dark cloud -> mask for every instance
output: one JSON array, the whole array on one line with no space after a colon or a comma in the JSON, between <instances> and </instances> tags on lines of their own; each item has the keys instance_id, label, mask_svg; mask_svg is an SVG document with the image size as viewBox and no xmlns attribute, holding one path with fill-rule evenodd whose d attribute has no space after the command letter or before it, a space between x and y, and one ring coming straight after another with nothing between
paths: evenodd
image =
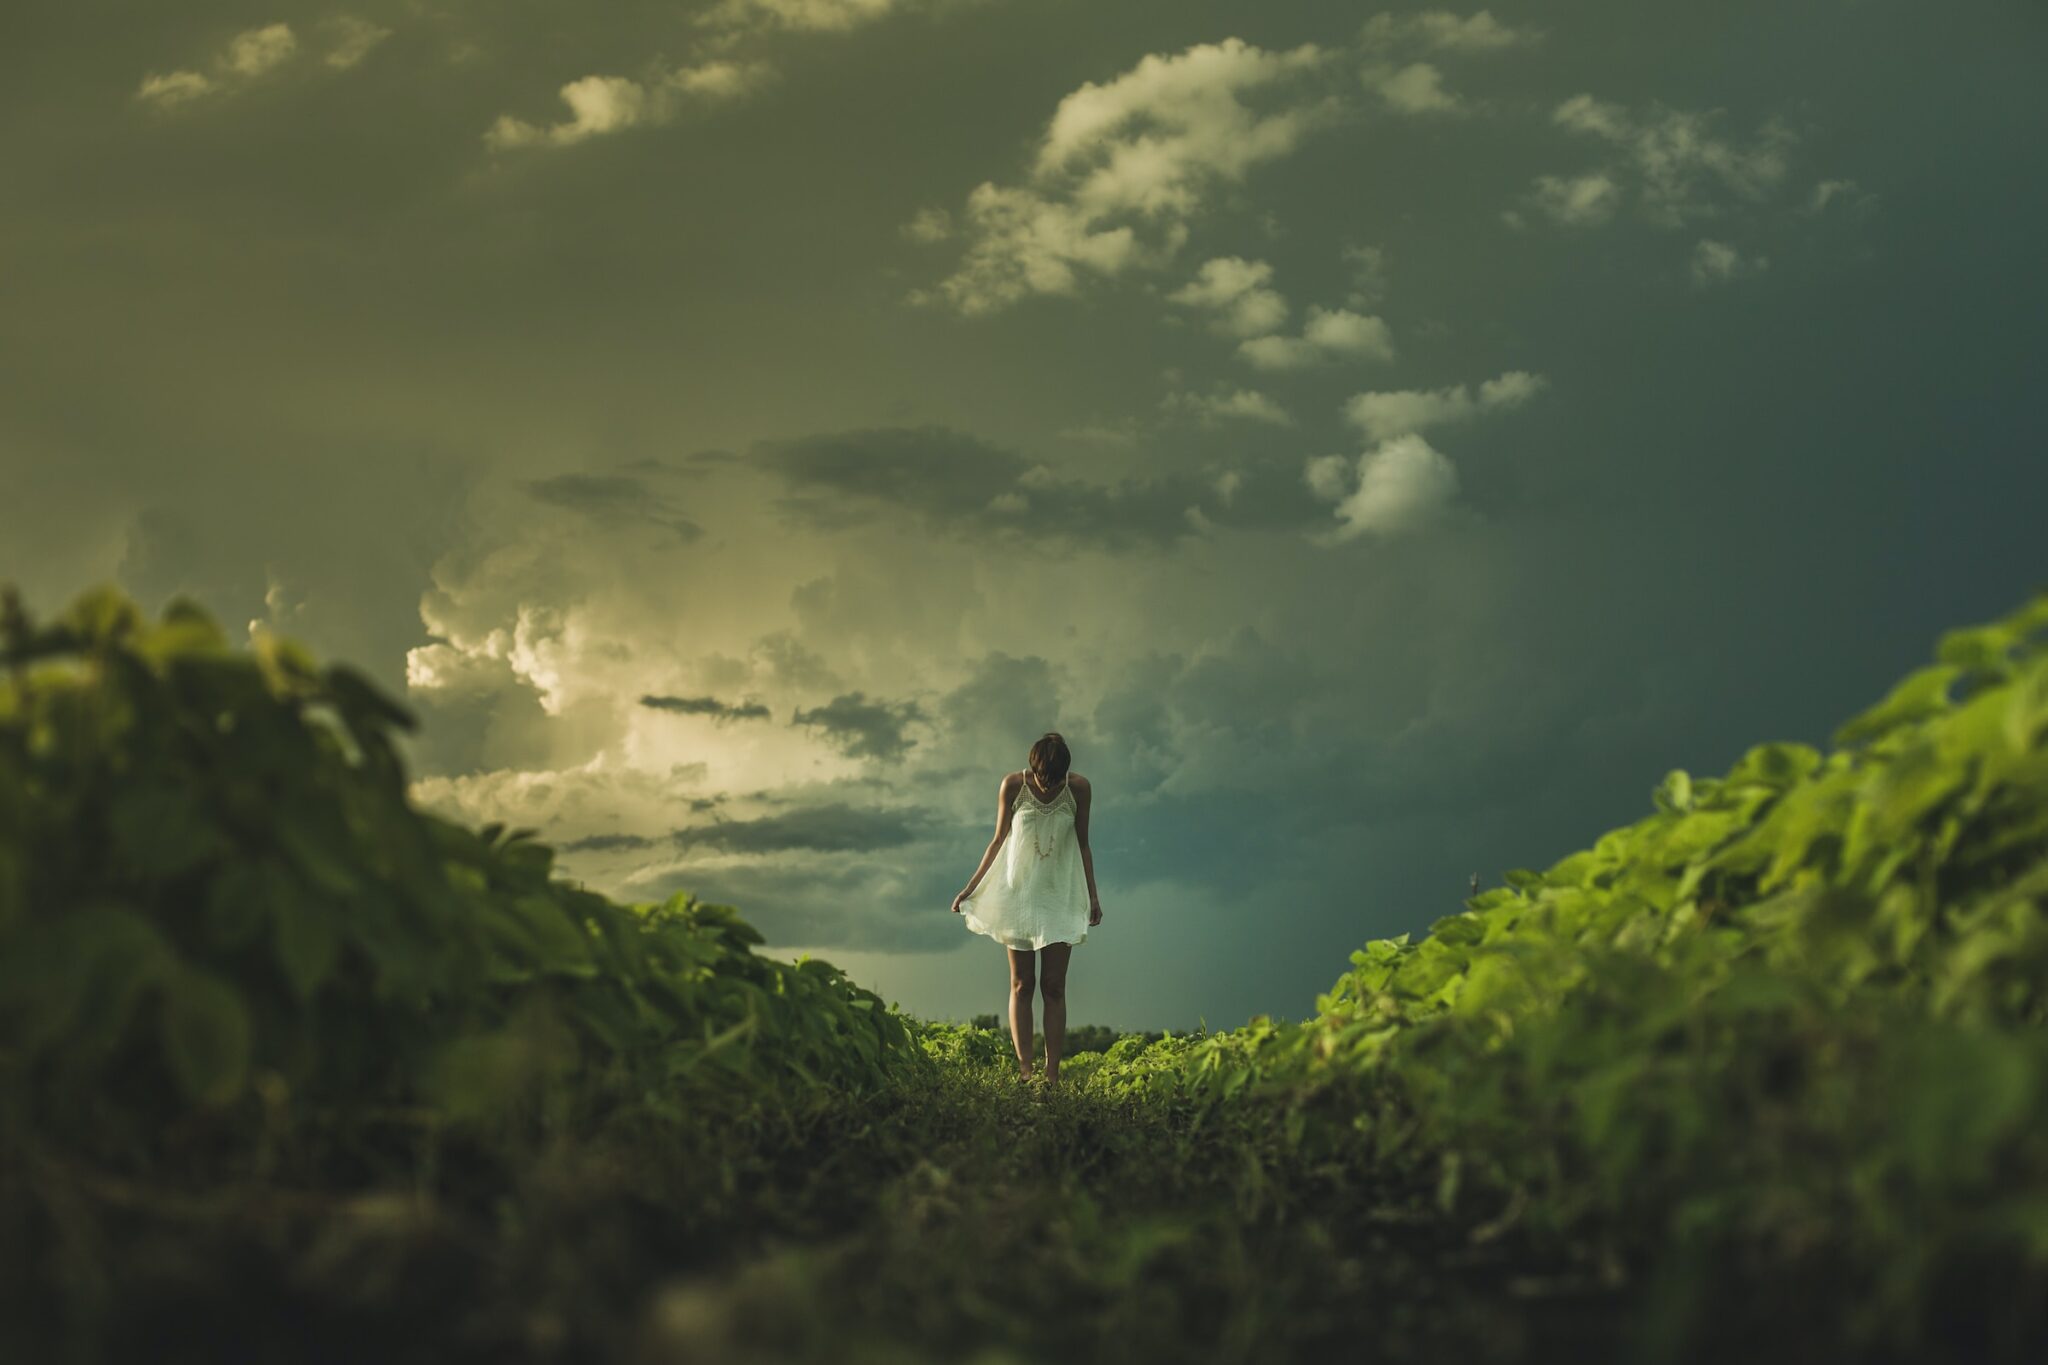
<instances>
[{"instance_id":1,"label":"dark cloud","mask_svg":"<svg viewBox=\"0 0 2048 1365\"><path fill-rule=\"evenodd\" d=\"M775 475L791 490L776 503L787 513L820 529L840 529L870 522L878 509L893 507L909 512L939 533L962 537L998 536L1039 543L1049 536L1110 551L1165 550L1200 531L1187 510L1194 506L1209 523L1302 524L1328 517L1292 476L1292 485L1268 473L1226 498L1212 474L1163 473L1123 478L1107 486L1076 479L968 434L937 425L844 431L755 444L751 462Z\"/></svg>"},{"instance_id":2,"label":"dark cloud","mask_svg":"<svg viewBox=\"0 0 2048 1365\"><path fill-rule=\"evenodd\" d=\"M751 653L766 671L770 680L782 686L802 690L812 690L839 686L839 676L828 664L824 656L800 643L790 631L784 630L768 633L756 641Z\"/></svg>"},{"instance_id":3,"label":"dark cloud","mask_svg":"<svg viewBox=\"0 0 2048 1365\"><path fill-rule=\"evenodd\" d=\"M916 838L927 822L924 812L906 809L865 809L842 803L807 806L767 816L718 822L674 831L671 838L679 848L712 848L735 853L753 854L803 850L822 852L858 852L904 845Z\"/></svg>"},{"instance_id":4,"label":"dark cloud","mask_svg":"<svg viewBox=\"0 0 2048 1365\"><path fill-rule=\"evenodd\" d=\"M923 710L914 702L893 703L867 700L861 691L836 696L824 706L796 709L791 724L822 729L826 739L848 757L870 757L887 760L899 759L918 742L905 736L905 726L924 719Z\"/></svg>"},{"instance_id":5,"label":"dark cloud","mask_svg":"<svg viewBox=\"0 0 2048 1365\"><path fill-rule=\"evenodd\" d=\"M616 525L643 522L668 530L687 544L704 536L704 528L678 513L668 501L650 490L639 479L622 476L572 473L522 483L524 490L539 502L577 512L603 524Z\"/></svg>"},{"instance_id":6,"label":"dark cloud","mask_svg":"<svg viewBox=\"0 0 2048 1365\"><path fill-rule=\"evenodd\" d=\"M607 852L630 850L643 850L654 846L657 841L646 836L627 834L605 834L588 836L573 840L558 846L560 852L569 853L590 851Z\"/></svg>"},{"instance_id":7,"label":"dark cloud","mask_svg":"<svg viewBox=\"0 0 2048 1365\"><path fill-rule=\"evenodd\" d=\"M968 679L944 695L934 707L945 733L947 751L1000 773L1022 766L1031 744L1048 730L1059 730L1068 741L1077 771L1089 772L1083 758L1093 746L1093 729L1084 717L1063 715L1060 695L1050 662L1035 655L1018 657L996 649L976 662Z\"/></svg>"},{"instance_id":8,"label":"dark cloud","mask_svg":"<svg viewBox=\"0 0 2048 1365\"><path fill-rule=\"evenodd\" d=\"M708 901L735 905L765 937L768 944L925 955L957 949L967 935L948 905L973 865L973 852L962 858L959 848L919 848L892 850L888 858L838 858L825 863L768 859L733 865L681 869L649 878L650 894L659 899L682 890ZM994 991L1001 993L1001 953L985 939Z\"/></svg>"},{"instance_id":9,"label":"dark cloud","mask_svg":"<svg viewBox=\"0 0 2048 1365\"><path fill-rule=\"evenodd\" d=\"M693 453L680 459L664 456L647 456L622 463L617 467L630 471L644 471L648 473L677 478L698 479L713 475L716 466L742 462L743 457L729 450L711 449Z\"/></svg>"},{"instance_id":10,"label":"dark cloud","mask_svg":"<svg viewBox=\"0 0 2048 1365\"><path fill-rule=\"evenodd\" d=\"M720 723L736 719L765 719L771 716L770 708L760 702L727 703L710 696L685 697L647 694L640 697L639 704L644 707L683 714L708 715Z\"/></svg>"}]
</instances>

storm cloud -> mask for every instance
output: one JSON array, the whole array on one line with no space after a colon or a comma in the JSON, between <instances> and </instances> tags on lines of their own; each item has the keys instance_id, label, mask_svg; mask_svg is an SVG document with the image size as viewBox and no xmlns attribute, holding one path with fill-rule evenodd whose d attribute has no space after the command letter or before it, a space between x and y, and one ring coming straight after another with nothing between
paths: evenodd
<instances>
[{"instance_id":1,"label":"storm cloud","mask_svg":"<svg viewBox=\"0 0 2048 1365\"><path fill-rule=\"evenodd\" d=\"M270 629L359 667L423 719L403 741L415 804L453 819L541 830L565 876L624 900L687 890L737 905L783 957L811 950L928 1017L1000 1009L1006 954L949 912L999 826L998 783L1054 728L1095 788L1091 847L1106 917L1074 959L1071 1018L1144 1029L1305 1015L1366 938L1418 931L1510 868L1542 866L1641 816L1665 771L1722 772L1752 743L1825 738L1961 624L2004 613L2038 580L2047 316L2038 304L2048 181L2019 174L2048 110L2033 12L1990 6L1964 26L1936 7L1659 7L1581 0L1518 12L1309 0L1135 0L1047 9L1015 0L758 0L572 7L366 4L300 13L119 1L39 8L0 48L7 303L0 311L0 571L42 612L109 578L157 609L175 592L198 596L237 641Z\"/></svg>"}]
</instances>

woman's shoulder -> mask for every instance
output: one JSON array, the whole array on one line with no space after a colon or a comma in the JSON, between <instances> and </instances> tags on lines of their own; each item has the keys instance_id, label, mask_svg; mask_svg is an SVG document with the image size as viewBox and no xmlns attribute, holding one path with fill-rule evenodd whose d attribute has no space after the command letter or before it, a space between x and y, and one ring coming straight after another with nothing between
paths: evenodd
<instances>
[{"instance_id":1,"label":"woman's shoulder","mask_svg":"<svg viewBox=\"0 0 2048 1365\"><path fill-rule=\"evenodd\" d=\"M1091 784L1088 778L1077 772L1070 772L1067 779L1078 794L1088 794L1091 790Z\"/></svg>"}]
</instances>

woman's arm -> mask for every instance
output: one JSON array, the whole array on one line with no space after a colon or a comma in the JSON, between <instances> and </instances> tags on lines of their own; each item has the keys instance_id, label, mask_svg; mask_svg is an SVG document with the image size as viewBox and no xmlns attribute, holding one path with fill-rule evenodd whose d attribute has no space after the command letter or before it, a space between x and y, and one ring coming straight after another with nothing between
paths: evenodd
<instances>
[{"instance_id":1,"label":"woman's arm","mask_svg":"<svg viewBox=\"0 0 2048 1365\"><path fill-rule=\"evenodd\" d=\"M1092 864L1092 854L1089 841L1089 816L1092 806L1092 785L1084 777L1075 780L1076 806L1075 831L1088 888L1091 911L1090 924L1098 923L1102 914Z\"/></svg>"},{"instance_id":2,"label":"woman's arm","mask_svg":"<svg viewBox=\"0 0 2048 1365\"><path fill-rule=\"evenodd\" d=\"M1009 814L1017 780L1017 774L1005 774L999 787L998 802L999 806L995 833L965 889L955 897L952 908L957 911L962 900L973 893L1009 835Z\"/></svg>"}]
</instances>

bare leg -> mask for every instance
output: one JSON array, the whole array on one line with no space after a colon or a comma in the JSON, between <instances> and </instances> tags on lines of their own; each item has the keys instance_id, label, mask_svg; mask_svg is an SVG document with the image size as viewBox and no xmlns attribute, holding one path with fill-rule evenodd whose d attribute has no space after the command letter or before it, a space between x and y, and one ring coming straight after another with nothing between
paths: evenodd
<instances>
[{"instance_id":1,"label":"bare leg","mask_svg":"<svg viewBox=\"0 0 2048 1365\"><path fill-rule=\"evenodd\" d=\"M1009 949L1011 983L1009 1014L1014 1049L1020 1064L1020 1074L1027 1079L1033 1075L1034 1055L1032 1000L1036 979L1034 951Z\"/></svg>"},{"instance_id":2,"label":"bare leg","mask_svg":"<svg viewBox=\"0 0 2048 1365\"><path fill-rule=\"evenodd\" d=\"M1069 943L1048 943L1040 952L1042 971L1038 988L1043 1001L1044 1029L1046 1041L1046 1079L1048 1087L1057 1088L1058 1066L1063 1047L1066 1018L1066 976L1073 945Z\"/></svg>"}]
</instances>

